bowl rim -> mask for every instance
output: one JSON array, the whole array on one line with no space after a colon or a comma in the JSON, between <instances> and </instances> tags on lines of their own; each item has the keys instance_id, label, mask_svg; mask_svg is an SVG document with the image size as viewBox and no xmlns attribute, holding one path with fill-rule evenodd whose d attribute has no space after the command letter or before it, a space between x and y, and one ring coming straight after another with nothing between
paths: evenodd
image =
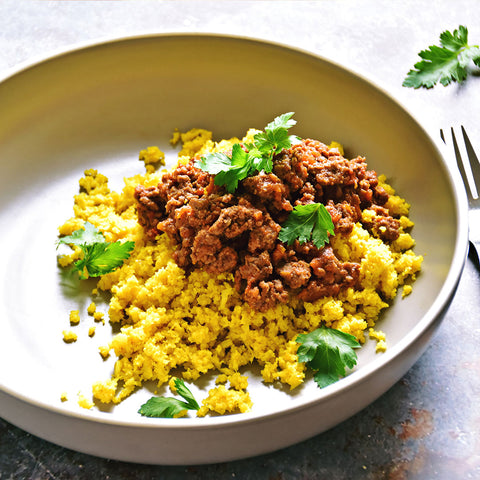
<instances>
[{"instance_id":1,"label":"bowl rim","mask_svg":"<svg viewBox=\"0 0 480 480\"><path fill-rule=\"evenodd\" d=\"M446 159L449 154L439 140L435 141L411 111L385 88L365 75L329 58L308 49L274 40L247 35L210 32L171 31L173 32L143 32L117 36L107 36L76 43L34 56L7 69L0 77L0 85L25 71L36 68L50 61L59 60L63 57L100 47L114 46L118 44L148 39L167 39L193 37L200 37L214 39L224 39L263 45L305 56L340 70L360 80L379 92L410 117L424 137L428 140L442 161L446 177L451 185L455 201L455 211L457 218L455 245L449 270L444 283L434 302L416 324L398 343L391 347L378 358L322 390L319 397L300 400L280 411L266 412L248 412L240 414L201 418L166 419L141 417L137 420L115 418L111 414L89 410L81 411L72 411L64 407L33 399L0 383L0 391L29 405L60 415L84 421L124 427L169 430L181 430L194 428L197 430L235 426L290 414L327 400L364 382L378 370L393 362L401 353L410 347L437 322L447 308L456 291L468 252L468 204L465 190L459 172L450 166Z\"/></svg>"}]
</instances>

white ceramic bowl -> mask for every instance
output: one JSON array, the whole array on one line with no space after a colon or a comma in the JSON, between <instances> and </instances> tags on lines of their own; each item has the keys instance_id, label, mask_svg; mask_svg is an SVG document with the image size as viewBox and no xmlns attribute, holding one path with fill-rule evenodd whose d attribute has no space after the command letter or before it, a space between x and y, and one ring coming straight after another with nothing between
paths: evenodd
<instances>
[{"instance_id":1,"label":"white ceramic bowl","mask_svg":"<svg viewBox=\"0 0 480 480\"><path fill-rule=\"evenodd\" d=\"M236 459L275 450L313 436L341 422L368 405L402 377L426 347L451 300L461 274L467 246L466 202L457 175L450 172L434 142L408 112L386 93L346 68L306 52L258 40L216 35L173 34L126 38L75 49L18 69L0 83L0 263L0 415L17 426L57 444L94 455L128 461L165 464L198 464ZM213 130L217 138L243 134L248 127L262 128L276 115L293 110L298 123L295 134L327 141L337 140L345 145L348 156L366 155L370 167L386 175L399 193L411 202L417 253L425 255L423 270L410 297L398 299L379 324L387 335L389 347L385 354L376 355L371 341L360 351L358 368L346 378L321 391L311 381L294 393L266 386L253 374L249 386L255 406L251 413L212 418L152 419L139 417L136 410L150 392L144 389L109 411L83 410L76 404L76 391L87 392L92 381L108 378L114 359L103 363L96 349L112 335L108 324L90 340L83 325L78 326L79 341L70 345L63 344L61 331L68 327L68 311L88 303L89 284L83 292L73 292L63 283L56 266L55 243L58 225L71 215L72 198L78 189L77 182L86 168L96 168L110 177L114 188L120 186L122 178L141 171L137 151L150 145L158 145L172 162L176 154L168 142L174 127L184 130L197 126ZM68 390L70 401L62 403L59 394Z\"/></svg>"}]
</instances>

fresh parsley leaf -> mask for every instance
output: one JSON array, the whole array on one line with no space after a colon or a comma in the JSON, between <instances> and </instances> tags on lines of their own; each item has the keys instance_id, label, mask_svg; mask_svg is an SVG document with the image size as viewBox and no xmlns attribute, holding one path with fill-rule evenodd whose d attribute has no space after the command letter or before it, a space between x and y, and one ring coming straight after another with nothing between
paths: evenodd
<instances>
[{"instance_id":1,"label":"fresh parsley leaf","mask_svg":"<svg viewBox=\"0 0 480 480\"><path fill-rule=\"evenodd\" d=\"M253 168L252 162L254 157L251 155L242 148L240 144L234 144L232 148L232 155L230 159L230 164L223 170L219 172L215 175L214 183L220 186L224 185L229 193L233 193L238 186L238 182L242 180L248 176Z\"/></svg>"},{"instance_id":2,"label":"fresh parsley leaf","mask_svg":"<svg viewBox=\"0 0 480 480\"><path fill-rule=\"evenodd\" d=\"M177 392L185 401L180 400L172 397L151 397L146 403L142 405L138 411L141 415L149 417L166 418L173 418L181 413L185 410L198 410L200 407L190 391L185 385L183 380L176 378L174 384Z\"/></svg>"},{"instance_id":3,"label":"fresh parsley leaf","mask_svg":"<svg viewBox=\"0 0 480 480\"><path fill-rule=\"evenodd\" d=\"M177 392L186 402L189 405L189 409L194 410L198 410L200 407L194 397L192 393L185 384L183 380L175 377L174 382L175 388Z\"/></svg>"},{"instance_id":4,"label":"fresh parsley leaf","mask_svg":"<svg viewBox=\"0 0 480 480\"><path fill-rule=\"evenodd\" d=\"M289 245L293 244L296 239L301 243L305 243L311 240L317 248L322 248L324 244L329 242L328 234L334 235L334 226L331 216L325 206L320 203L311 203L313 204L298 205L291 211L288 218L283 224L278 236L279 240Z\"/></svg>"},{"instance_id":5,"label":"fresh parsley leaf","mask_svg":"<svg viewBox=\"0 0 480 480\"><path fill-rule=\"evenodd\" d=\"M215 175L214 183L219 186L224 185L231 194L236 190L239 181L242 180L248 176L253 167L253 156L247 152L238 143L233 145L231 157L228 157L225 153L219 152L202 156L195 164L195 166L211 174Z\"/></svg>"},{"instance_id":6,"label":"fresh parsley leaf","mask_svg":"<svg viewBox=\"0 0 480 480\"><path fill-rule=\"evenodd\" d=\"M265 131L274 133L274 132L283 130L287 130L295 125L296 121L292 119L294 112L290 112L281 115L277 117L271 122L266 126Z\"/></svg>"},{"instance_id":7,"label":"fresh parsley leaf","mask_svg":"<svg viewBox=\"0 0 480 480\"><path fill-rule=\"evenodd\" d=\"M345 376L346 372L346 368L353 368L357 362L357 357L355 349L360 348L360 345L354 336L335 329L325 327L321 327L309 333L297 335L296 342L300 344L297 351L298 361L306 363L310 368L316 372L314 378L319 387L322 388L336 382L341 377Z\"/></svg>"},{"instance_id":8,"label":"fresh parsley leaf","mask_svg":"<svg viewBox=\"0 0 480 480\"><path fill-rule=\"evenodd\" d=\"M83 257L74 263L74 271L78 271L81 279L85 279L91 277L96 277L114 271L117 267L121 266L124 260L128 258L136 243L132 241L110 243L105 241L105 237L95 226L88 222L85 222L84 228L77 230L70 235L60 238L57 243L57 249L60 244L76 245L80 247L83 253Z\"/></svg>"},{"instance_id":9,"label":"fresh parsley leaf","mask_svg":"<svg viewBox=\"0 0 480 480\"><path fill-rule=\"evenodd\" d=\"M294 113L290 112L277 117L265 127L265 131L257 134L254 137L254 144L263 155L273 158L274 154L280 151L284 148L288 148L299 139L297 137L288 135L288 129L292 127L296 124L295 120L291 119Z\"/></svg>"},{"instance_id":10,"label":"fresh parsley leaf","mask_svg":"<svg viewBox=\"0 0 480 480\"><path fill-rule=\"evenodd\" d=\"M196 166L202 170L214 175L218 173L227 169L231 168L232 164L232 159L225 154L220 152L215 153L210 153L203 156L196 162Z\"/></svg>"},{"instance_id":11,"label":"fresh parsley leaf","mask_svg":"<svg viewBox=\"0 0 480 480\"><path fill-rule=\"evenodd\" d=\"M284 148L288 148L298 141L298 137L288 135L288 129L295 125L296 121L291 119L293 112L278 116L265 127L265 131L255 135L253 143L245 146L245 150L239 143L233 144L231 156L221 153L206 154L195 162L195 166L215 176L214 184L225 187L232 194L238 186L239 181L257 172L264 171L269 174L273 168L273 156Z\"/></svg>"},{"instance_id":12,"label":"fresh parsley leaf","mask_svg":"<svg viewBox=\"0 0 480 480\"><path fill-rule=\"evenodd\" d=\"M182 401L172 397L151 397L146 403L142 405L138 411L142 416L162 418L173 418L181 413L185 410L188 410L188 404Z\"/></svg>"},{"instance_id":13,"label":"fresh parsley leaf","mask_svg":"<svg viewBox=\"0 0 480 480\"><path fill-rule=\"evenodd\" d=\"M90 277L97 277L113 271L123 264L124 260L128 259L135 244L133 241L122 242L118 241L114 243L96 243L89 245L80 245L84 254L82 259L78 260L75 264L75 270L79 271L80 277L83 279Z\"/></svg>"},{"instance_id":14,"label":"fresh parsley leaf","mask_svg":"<svg viewBox=\"0 0 480 480\"><path fill-rule=\"evenodd\" d=\"M58 240L57 247L61 244L75 245L79 246L83 244L84 245L91 245L95 243L101 242L105 242L105 239L103 235L94 225L89 222L85 222L83 229L77 230L70 235L69 236L65 236Z\"/></svg>"},{"instance_id":15,"label":"fresh parsley leaf","mask_svg":"<svg viewBox=\"0 0 480 480\"><path fill-rule=\"evenodd\" d=\"M459 28L452 33L449 31L444 31L440 36L440 46L431 46L426 50L420 51L419 56L423 59L414 65L414 69L409 71L403 83L404 87L421 88L419 87L432 88L439 82L445 87L453 81L462 82L467 76L467 67L471 60L475 64L480 67L480 48L477 44L472 46L468 45L468 29L464 26L459 26Z\"/></svg>"}]
</instances>

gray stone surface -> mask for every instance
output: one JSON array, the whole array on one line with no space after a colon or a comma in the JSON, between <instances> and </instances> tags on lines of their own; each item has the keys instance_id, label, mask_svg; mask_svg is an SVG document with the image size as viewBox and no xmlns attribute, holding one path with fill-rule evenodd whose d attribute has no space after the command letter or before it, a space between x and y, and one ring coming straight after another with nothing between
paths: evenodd
<instances>
[{"instance_id":1,"label":"gray stone surface","mask_svg":"<svg viewBox=\"0 0 480 480\"><path fill-rule=\"evenodd\" d=\"M216 465L181 467L161 467L128 464L100 459L52 445L0 420L0 479L181 479L324 479L480 479L480 355L478 347L480 336L479 300L480 274L469 259L451 308L427 351L404 378L379 399L354 417L319 436L281 451L255 458ZM400 85L406 73L417 59L417 52L438 40L439 32L465 24L469 29L471 43L480 44L480 9L476 0L402 0L237 1L31 1L1 0L0 5L0 76L20 63L75 44L107 37L149 32L203 31L253 36L295 45L320 54L353 68L375 81L402 101L432 135L437 135L439 128L463 122L480 145L480 77L478 69L463 85L441 86L429 91L405 89Z\"/></svg>"}]
</instances>

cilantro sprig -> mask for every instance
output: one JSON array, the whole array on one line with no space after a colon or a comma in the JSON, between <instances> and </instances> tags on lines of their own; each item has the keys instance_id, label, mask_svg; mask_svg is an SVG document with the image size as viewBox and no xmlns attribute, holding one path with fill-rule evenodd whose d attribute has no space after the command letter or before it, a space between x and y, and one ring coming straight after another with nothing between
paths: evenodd
<instances>
[{"instance_id":1,"label":"cilantro sprig","mask_svg":"<svg viewBox=\"0 0 480 480\"><path fill-rule=\"evenodd\" d=\"M279 240L289 245L293 244L296 239L302 244L311 240L317 248L322 248L324 244L329 242L328 234L334 235L334 225L330 214L324 205L320 203L311 203L313 204L298 205L291 211L287 219L283 224L278 236Z\"/></svg>"},{"instance_id":2,"label":"cilantro sprig","mask_svg":"<svg viewBox=\"0 0 480 480\"><path fill-rule=\"evenodd\" d=\"M142 405L138 411L143 416L161 418L173 418L179 415L186 410L198 410L200 407L192 393L184 383L183 379L175 378L174 380L174 384L176 391L185 401L183 401L173 397L151 397L146 403Z\"/></svg>"},{"instance_id":3,"label":"cilantro sprig","mask_svg":"<svg viewBox=\"0 0 480 480\"><path fill-rule=\"evenodd\" d=\"M415 64L413 69L409 71L403 83L404 87L421 88L433 88L438 82L445 86L449 85L453 81L461 82L466 79L468 73L467 68L471 61L480 68L480 47L476 45L469 46L468 41L468 29L462 25L452 32L448 31L442 32L440 36L440 46L434 45L418 53L422 60Z\"/></svg>"},{"instance_id":4,"label":"cilantro sprig","mask_svg":"<svg viewBox=\"0 0 480 480\"><path fill-rule=\"evenodd\" d=\"M288 130L295 125L296 121L292 119L293 111L277 117L265 127L265 131L256 134L252 143L241 145L237 143L233 145L230 156L222 152L206 154L196 161L195 166L215 176L214 185L224 186L228 192L233 193L237 188L240 181L257 172L264 171L269 174L273 168L273 158L275 154L297 142L299 138L293 135L289 135Z\"/></svg>"},{"instance_id":5,"label":"cilantro sprig","mask_svg":"<svg viewBox=\"0 0 480 480\"><path fill-rule=\"evenodd\" d=\"M343 332L339 330L325 327L321 327L309 333L297 335L296 342L300 344L297 351L298 362L306 363L308 367L315 371L314 379L319 387L323 388L334 383L346 374L346 368L353 368L357 362L357 356L355 350L361 347L354 336Z\"/></svg>"},{"instance_id":6,"label":"cilantro sprig","mask_svg":"<svg viewBox=\"0 0 480 480\"><path fill-rule=\"evenodd\" d=\"M105 237L95 226L88 222L85 222L84 228L77 230L68 236L65 236L57 241L57 249L60 244L75 245L80 247L83 253L82 257L74 263L74 271L78 271L81 279L86 279L90 277L97 277L113 271L123 264L124 260L128 258L135 245L133 241L118 242L110 243L105 241Z\"/></svg>"}]
</instances>

